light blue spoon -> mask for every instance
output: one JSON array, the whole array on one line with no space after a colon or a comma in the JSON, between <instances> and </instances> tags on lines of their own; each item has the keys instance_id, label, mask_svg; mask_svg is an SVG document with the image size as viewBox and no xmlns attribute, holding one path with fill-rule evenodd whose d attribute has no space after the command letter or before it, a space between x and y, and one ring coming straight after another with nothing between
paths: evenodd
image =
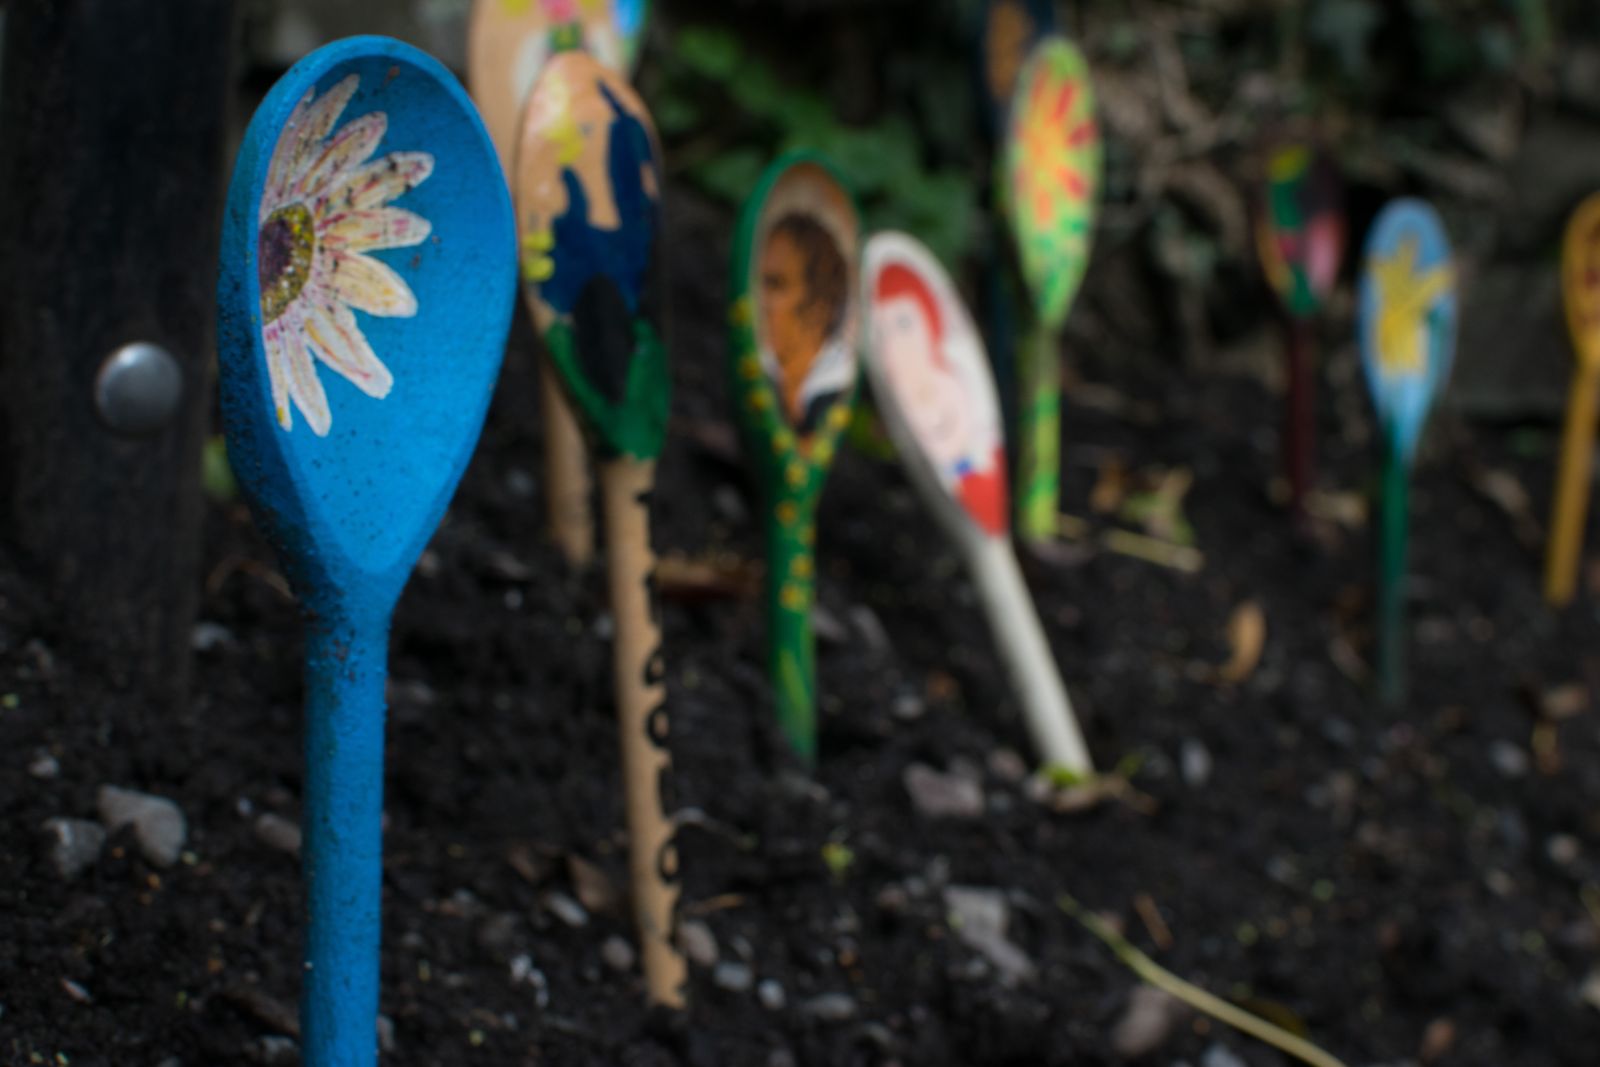
<instances>
[{"instance_id":1,"label":"light blue spoon","mask_svg":"<svg viewBox=\"0 0 1600 1067\"><path fill-rule=\"evenodd\" d=\"M376 1063L383 746L388 631L394 607L417 558L440 520L474 448L499 370L515 293L515 222L493 146L466 94L442 65L412 47L382 37L338 41L307 56L279 81L255 113L237 159L224 224L218 298L222 404L230 458L258 520L277 549L305 610L306 632L304 851L307 906L302 1021L303 1061L311 1067L364 1067Z\"/></svg>"}]
</instances>

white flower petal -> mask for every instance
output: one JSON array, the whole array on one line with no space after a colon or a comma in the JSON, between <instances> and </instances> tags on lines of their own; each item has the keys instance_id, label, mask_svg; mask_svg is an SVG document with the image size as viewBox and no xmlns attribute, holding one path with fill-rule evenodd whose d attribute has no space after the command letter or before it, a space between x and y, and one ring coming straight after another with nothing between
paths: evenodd
<instances>
[{"instance_id":1,"label":"white flower petal","mask_svg":"<svg viewBox=\"0 0 1600 1067\"><path fill-rule=\"evenodd\" d=\"M434 170L434 156L425 152L394 152L360 167L335 183L329 185L325 193L325 202L329 209L342 211L372 208L388 203L425 181Z\"/></svg>"},{"instance_id":2,"label":"white flower petal","mask_svg":"<svg viewBox=\"0 0 1600 1067\"><path fill-rule=\"evenodd\" d=\"M289 358L287 348L289 342L285 339L286 321L289 317L287 313L267 325L263 332L270 387L276 418L283 429L288 430L292 428L292 415L290 411L286 378L287 371L286 364ZM298 330L297 322L292 328Z\"/></svg>"},{"instance_id":3,"label":"white flower petal","mask_svg":"<svg viewBox=\"0 0 1600 1067\"><path fill-rule=\"evenodd\" d=\"M318 223L317 236L319 243L326 248L354 252L412 246L423 242L431 232L431 224L420 215L398 208L378 208L340 213Z\"/></svg>"},{"instance_id":4,"label":"white flower petal","mask_svg":"<svg viewBox=\"0 0 1600 1067\"><path fill-rule=\"evenodd\" d=\"M261 207L262 220L289 201L292 190L305 170L317 156L317 149L332 129L357 89L360 76L351 74L318 98L314 97L315 89L310 89L296 106L280 133L271 161Z\"/></svg>"},{"instance_id":5,"label":"white flower petal","mask_svg":"<svg viewBox=\"0 0 1600 1067\"><path fill-rule=\"evenodd\" d=\"M317 282L353 308L381 317L410 317L416 314L418 306L416 298L404 280L388 265L366 255L329 251L325 255L319 254L319 267L326 265Z\"/></svg>"},{"instance_id":6,"label":"white flower petal","mask_svg":"<svg viewBox=\"0 0 1600 1067\"><path fill-rule=\"evenodd\" d=\"M299 200L311 202L324 192L325 188L367 161L382 140L387 130L387 115L382 111L368 113L350 121L324 145L321 152L291 188L292 195ZM320 213L314 204L313 213Z\"/></svg>"},{"instance_id":7,"label":"white flower petal","mask_svg":"<svg viewBox=\"0 0 1600 1067\"><path fill-rule=\"evenodd\" d=\"M326 436L331 425L331 415L326 396L301 329L290 329L283 333L288 392L314 433L319 436Z\"/></svg>"},{"instance_id":8,"label":"white flower petal","mask_svg":"<svg viewBox=\"0 0 1600 1067\"><path fill-rule=\"evenodd\" d=\"M387 367L376 357L349 308L336 302L322 302L311 306L306 318L306 336L323 362L369 396L380 399L387 396L393 385L393 377Z\"/></svg>"}]
</instances>

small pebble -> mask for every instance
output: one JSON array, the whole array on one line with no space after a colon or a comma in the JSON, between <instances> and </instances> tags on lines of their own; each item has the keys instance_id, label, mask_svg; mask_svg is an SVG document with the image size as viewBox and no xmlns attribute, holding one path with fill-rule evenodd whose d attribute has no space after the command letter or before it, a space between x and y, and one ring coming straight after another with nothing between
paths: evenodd
<instances>
[{"instance_id":1,"label":"small pebble","mask_svg":"<svg viewBox=\"0 0 1600 1067\"><path fill-rule=\"evenodd\" d=\"M1013 748L999 748L990 752L987 758L988 767L991 773L1004 782L1014 785L1023 781L1028 773L1028 767L1025 761Z\"/></svg>"},{"instance_id":2,"label":"small pebble","mask_svg":"<svg viewBox=\"0 0 1600 1067\"><path fill-rule=\"evenodd\" d=\"M1529 757L1523 749L1511 742L1501 739L1491 743L1489 754L1490 760L1496 771L1506 778L1511 779L1525 777L1529 768Z\"/></svg>"},{"instance_id":3,"label":"small pebble","mask_svg":"<svg viewBox=\"0 0 1600 1067\"><path fill-rule=\"evenodd\" d=\"M1180 754L1181 775L1186 785L1195 789L1202 788L1208 783L1213 771L1213 760L1208 748L1199 739L1187 738L1182 743Z\"/></svg>"},{"instance_id":4,"label":"small pebble","mask_svg":"<svg viewBox=\"0 0 1600 1067\"><path fill-rule=\"evenodd\" d=\"M1578 860L1581 852L1581 844L1575 836L1568 834L1557 834L1550 837L1546 845L1547 854L1552 861L1558 865L1564 867L1570 866Z\"/></svg>"},{"instance_id":5,"label":"small pebble","mask_svg":"<svg viewBox=\"0 0 1600 1067\"><path fill-rule=\"evenodd\" d=\"M1127 1060L1150 1054L1167 1042L1178 1022L1185 1016L1186 1008L1182 1002L1163 991L1148 985L1135 986L1130 996L1127 1007L1112 1031L1112 1044L1114 1052Z\"/></svg>"},{"instance_id":6,"label":"small pebble","mask_svg":"<svg viewBox=\"0 0 1600 1067\"><path fill-rule=\"evenodd\" d=\"M903 721L912 721L920 718L926 713L926 704L920 696L915 693L907 691L897 694L892 705L892 712L895 717Z\"/></svg>"},{"instance_id":7,"label":"small pebble","mask_svg":"<svg viewBox=\"0 0 1600 1067\"><path fill-rule=\"evenodd\" d=\"M1202 1054L1200 1058L1200 1067L1249 1067L1237 1054L1220 1044L1211 1044Z\"/></svg>"},{"instance_id":8,"label":"small pebble","mask_svg":"<svg viewBox=\"0 0 1600 1067\"><path fill-rule=\"evenodd\" d=\"M984 813L984 794L979 784L966 777L943 773L925 764L912 762L903 772L902 781L915 809L922 815L932 818L975 819Z\"/></svg>"},{"instance_id":9,"label":"small pebble","mask_svg":"<svg viewBox=\"0 0 1600 1067\"><path fill-rule=\"evenodd\" d=\"M191 647L193 651L204 653L234 644L234 634L226 627L214 622L200 621L193 626L191 633Z\"/></svg>"},{"instance_id":10,"label":"small pebble","mask_svg":"<svg viewBox=\"0 0 1600 1067\"><path fill-rule=\"evenodd\" d=\"M165 798L104 784L99 790L97 800L101 822L112 832L126 825L132 825L142 854L155 867L169 867L178 860L187 836L187 825L183 814L174 802Z\"/></svg>"},{"instance_id":11,"label":"small pebble","mask_svg":"<svg viewBox=\"0 0 1600 1067\"><path fill-rule=\"evenodd\" d=\"M854 999L846 993L822 993L807 1000L802 1007L801 1012L808 1017L822 1022L840 1022L849 1020L856 1015L857 1005Z\"/></svg>"},{"instance_id":12,"label":"small pebble","mask_svg":"<svg viewBox=\"0 0 1600 1067\"><path fill-rule=\"evenodd\" d=\"M377 1019L377 1034L379 1049L385 1054L393 1054L396 1049L395 1024L389 1016L379 1015Z\"/></svg>"},{"instance_id":13,"label":"small pebble","mask_svg":"<svg viewBox=\"0 0 1600 1067\"><path fill-rule=\"evenodd\" d=\"M52 866L63 879L72 880L97 862L107 836L106 832L99 824L86 820L55 817L44 821L42 828L49 838L48 857Z\"/></svg>"},{"instance_id":14,"label":"small pebble","mask_svg":"<svg viewBox=\"0 0 1600 1067\"><path fill-rule=\"evenodd\" d=\"M748 965L732 961L724 961L717 964L713 970L712 977L713 982L717 987L731 992L740 993L748 992L754 984L753 972Z\"/></svg>"},{"instance_id":15,"label":"small pebble","mask_svg":"<svg viewBox=\"0 0 1600 1067\"><path fill-rule=\"evenodd\" d=\"M42 780L48 780L58 778L61 770L59 762L48 750L40 749L35 754L28 766L28 772L32 777Z\"/></svg>"},{"instance_id":16,"label":"small pebble","mask_svg":"<svg viewBox=\"0 0 1600 1067\"><path fill-rule=\"evenodd\" d=\"M62 978L60 984L63 990L74 1002L87 1005L93 1003L93 998L84 986L70 979Z\"/></svg>"},{"instance_id":17,"label":"small pebble","mask_svg":"<svg viewBox=\"0 0 1600 1067\"><path fill-rule=\"evenodd\" d=\"M542 901L544 908L559 921L573 929L585 927L589 921L589 914L577 900L559 890L552 890L543 895Z\"/></svg>"},{"instance_id":18,"label":"small pebble","mask_svg":"<svg viewBox=\"0 0 1600 1067\"><path fill-rule=\"evenodd\" d=\"M851 605L847 613L850 624L861 637L869 653L874 656L883 656L891 650L891 644L887 632L878 616L865 604Z\"/></svg>"},{"instance_id":19,"label":"small pebble","mask_svg":"<svg viewBox=\"0 0 1600 1067\"><path fill-rule=\"evenodd\" d=\"M679 945L690 961L704 968L710 968L716 965L719 957L718 946L714 935L707 924L698 920L688 920L680 924L678 934Z\"/></svg>"},{"instance_id":20,"label":"small pebble","mask_svg":"<svg viewBox=\"0 0 1600 1067\"><path fill-rule=\"evenodd\" d=\"M985 957L999 974L1002 985L1012 985L1032 977L1035 972L1035 965L1025 952L1005 936L1009 918L1009 906L1004 892L1000 889L959 886L949 886L943 890L943 897L952 930L961 941Z\"/></svg>"},{"instance_id":21,"label":"small pebble","mask_svg":"<svg viewBox=\"0 0 1600 1067\"><path fill-rule=\"evenodd\" d=\"M510 961L510 976L513 984L525 983L533 987L536 1006L542 1010L548 1007L550 1002L550 995L548 979L541 970L534 966L531 956L522 953Z\"/></svg>"},{"instance_id":22,"label":"small pebble","mask_svg":"<svg viewBox=\"0 0 1600 1067\"><path fill-rule=\"evenodd\" d=\"M635 950L629 942L620 936L613 935L607 938L601 946L600 953L603 962L614 971L621 973L631 970L636 960Z\"/></svg>"},{"instance_id":23,"label":"small pebble","mask_svg":"<svg viewBox=\"0 0 1600 1067\"><path fill-rule=\"evenodd\" d=\"M262 813L254 823L254 832L257 839L271 848L293 855L299 855L302 845L302 832L300 826L294 822L273 813Z\"/></svg>"},{"instance_id":24,"label":"small pebble","mask_svg":"<svg viewBox=\"0 0 1600 1067\"><path fill-rule=\"evenodd\" d=\"M259 1038L249 1049L250 1058L261 1064L295 1063L299 1061L299 1051L296 1042L290 1037L279 1035L266 1035Z\"/></svg>"},{"instance_id":25,"label":"small pebble","mask_svg":"<svg viewBox=\"0 0 1600 1067\"><path fill-rule=\"evenodd\" d=\"M771 1011L779 1011L786 1005L786 995L783 986L774 979L766 979L757 984L757 997L762 1006Z\"/></svg>"}]
</instances>

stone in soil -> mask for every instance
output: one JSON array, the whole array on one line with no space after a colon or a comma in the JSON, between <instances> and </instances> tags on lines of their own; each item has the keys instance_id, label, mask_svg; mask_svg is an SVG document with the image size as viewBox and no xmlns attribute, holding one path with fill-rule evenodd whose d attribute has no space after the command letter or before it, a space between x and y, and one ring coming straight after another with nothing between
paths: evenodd
<instances>
[{"instance_id":1,"label":"stone in soil","mask_svg":"<svg viewBox=\"0 0 1600 1067\"><path fill-rule=\"evenodd\" d=\"M922 763L911 763L903 772L902 781L915 809L922 815L929 818L975 819L984 813L984 796L980 785L968 777L944 773Z\"/></svg>"},{"instance_id":2,"label":"stone in soil","mask_svg":"<svg viewBox=\"0 0 1600 1067\"><path fill-rule=\"evenodd\" d=\"M302 845L302 832L300 827L292 821L272 813L264 813L259 816L254 825L254 833L258 840L272 848L295 856L299 855Z\"/></svg>"},{"instance_id":3,"label":"stone in soil","mask_svg":"<svg viewBox=\"0 0 1600 1067\"><path fill-rule=\"evenodd\" d=\"M1163 991L1147 985L1139 985L1132 990L1125 1010L1113 1029L1111 1038L1113 1050L1122 1058L1131 1059L1150 1054L1167 1042L1177 1024L1186 1014L1187 1008L1182 1002Z\"/></svg>"},{"instance_id":4,"label":"stone in soil","mask_svg":"<svg viewBox=\"0 0 1600 1067\"><path fill-rule=\"evenodd\" d=\"M1000 889L950 886L944 890L944 900L952 929L962 942L985 957L998 973L1002 984L1010 986L1032 977L1035 972L1035 965L1025 952L1005 937L1010 911L1004 893Z\"/></svg>"},{"instance_id":5,"label":"stone in soil","mask_svg":"<svg viewBox=\"0 0 1600 1067\"><path fill-rule=\"evenodd\" d=\"M104 784L99 790L97 802L101 822L112 832L131 824L141 852L147 861L158 867L169 867L178 860L187 836L187 823L181 810L169 799Z\"/></svg>"},{"instance_id":6,"label":"stone in soil","mask_svg":"<svg viewBox=\"0 0 1600 1067\"><path fill-rule=\"evenodd\" d=\"M621 973L631 970L635 962L636 954L631 944L621 937L614 935L607 938L603 943L600 950L602 960L614 971Z\"/></svg>"},{"instance_id":7,"label":"stone in soil","mask_svg":"<svg viewBox=\"0 0 1600 1067\"><path fill-rule=\"evenodd\" d=\"M757 997L762 1006L772 1011L779 1011L786 1005L786 994L782 985L774 979L764 979L757 987Z\"/></svg>"},{"instance_id":8,"label":"stone in soil","mask_svg":"<svg viewBox=\"0 0 1600 1067\"><path fill-rule=\"evenodd\" d=\"M689 960L699 966L710 969L717 963L719 956L718 946L714 935L706 924L698 920L689 920L680 924L678 934L679 946Z\"/></svg>"},{"instance_id":9,"label":"stone in soil","mask_svg":"<svg viewBox=\"0 0 1600 1067\"><path fill-rule=\"evenodd\" d=\"M732 961L722 961L713 968L712 980L717 987L730 992L741 993L748 992L754 984L754 977L751 968L745 964Z\"/></svg>"},{"instance_id":10,"label":"stone in soil","mask_svg":"<svg viewBox=\"0 0 1600 1067\"><path fill-rule=\"evenodd\" d=\"M49 840L47 855L52 866L63 879L72 880L97 862L106 838L106 831L98 824L88 820L54 817L45 821L42 826Z\"/></svg>"}]
</instances>

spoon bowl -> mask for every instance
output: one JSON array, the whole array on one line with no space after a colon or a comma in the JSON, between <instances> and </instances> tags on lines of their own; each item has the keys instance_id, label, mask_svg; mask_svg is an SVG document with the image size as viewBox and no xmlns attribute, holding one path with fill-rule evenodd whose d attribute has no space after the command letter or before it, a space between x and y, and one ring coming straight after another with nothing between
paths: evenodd
<instances>
[{"instance_id":1,"label":"spoon bowl","mask_svg":"<svg viewBox=\"0 0 1600 1067\"><path fill-rule=\"evenodd\" d=\"M331 44L294 66L265 98L245 134L228 197L218 298L223 418L238 479L304 598L358 589L393 601L437 525L476 443L499 370L514 289L514 223L504 183L472 104L443 65L401 42L368 36Z\"/></svg>"}]
</instances>

